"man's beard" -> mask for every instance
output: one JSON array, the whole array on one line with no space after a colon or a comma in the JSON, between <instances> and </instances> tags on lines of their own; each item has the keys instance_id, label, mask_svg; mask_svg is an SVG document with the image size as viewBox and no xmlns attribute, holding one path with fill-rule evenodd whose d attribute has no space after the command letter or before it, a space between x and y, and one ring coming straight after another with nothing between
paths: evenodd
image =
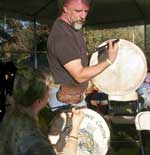
<instances>
[{"instance_id":1,"label":"man's beard","mask_svg":"<svg viewBox=\"0 0 150 155\"><path fill-rule=\"evenodd\" d=\"M82 30L82 28L84 24L84 22L78 21L74 21L71 25L74 30L79 31L81 28Z\"/></svg>"}]
</instances>

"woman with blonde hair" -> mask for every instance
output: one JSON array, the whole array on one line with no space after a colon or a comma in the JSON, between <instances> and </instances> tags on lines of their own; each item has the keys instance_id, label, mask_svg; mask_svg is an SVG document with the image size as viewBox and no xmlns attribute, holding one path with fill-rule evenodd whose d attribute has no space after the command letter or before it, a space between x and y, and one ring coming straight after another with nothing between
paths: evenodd
<instances>
[{"instance_id":1,"label":"woman with blonde hair","mask_svg":"<svg viewBox=\"0 0 150 155\"><path fill-rule=\"evenodd\" d=\"M46 106L49 95L49 91L51 83L50 78L47 78L46 74L41 73L36 71L29 70L28 72L24 73L25 72L19 73L16 77L14 87L12 109L5 117L3 121L0 125L0 155L42 155L40 154L47 155L53 155L57 154L57 153L49 142L48 137L43 134L40 130L38 123L38 115L41 110ZM71 155L75 155L77 150L77 142L76 140L78 136L79 128L81 122L84 116L82 110L72 110L72 121L73 123L72 130L70 133L70 137L66 142L63 151L63 155L68 155L71 149ZM66 148L69 147L69 149Z\"/></svg>"}]
</instances>

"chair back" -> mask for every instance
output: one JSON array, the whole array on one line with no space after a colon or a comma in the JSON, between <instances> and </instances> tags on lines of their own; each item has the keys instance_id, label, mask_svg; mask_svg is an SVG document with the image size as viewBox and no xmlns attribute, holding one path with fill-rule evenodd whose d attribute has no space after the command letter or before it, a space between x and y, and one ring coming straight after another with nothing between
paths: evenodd
<instances>
[{"instance_id":1,"label":"chair back","mask_svg":"<svg viewBox=\"0 0 150 155\"><path fill-rule=\"evenodd\" d=\"M149 123L150 117L150 111L145 111L138 113L135 118L135 122L136 130L150 130L150 121Z\"/></svg>"}]
</instances>

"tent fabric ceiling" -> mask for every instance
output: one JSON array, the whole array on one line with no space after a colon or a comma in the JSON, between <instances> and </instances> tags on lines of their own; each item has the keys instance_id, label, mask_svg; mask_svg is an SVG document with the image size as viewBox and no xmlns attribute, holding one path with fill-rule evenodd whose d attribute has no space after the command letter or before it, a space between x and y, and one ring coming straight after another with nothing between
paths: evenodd
<instances>
[{"instance_id":1,"label":"tent fabric ceiling","mask_svg":"<svg viewBox=\"0 0 150 155\"><path fill-rule=\"evenodd\" d=\"M111 24L119 24L123 23L126 25L130 23L137 24L141 21L145 23L150 23L150 0L92 0L91 8L89 14L87 18L87 24L90 25L103 25L103 26ZM4 15L22 19L27 20L33 20L35 19L40 22L47 24L52 24L59 14L59 11L58 4L57 0L0 0L0 15L2 16Z\"/></svg>"}]
</instances>

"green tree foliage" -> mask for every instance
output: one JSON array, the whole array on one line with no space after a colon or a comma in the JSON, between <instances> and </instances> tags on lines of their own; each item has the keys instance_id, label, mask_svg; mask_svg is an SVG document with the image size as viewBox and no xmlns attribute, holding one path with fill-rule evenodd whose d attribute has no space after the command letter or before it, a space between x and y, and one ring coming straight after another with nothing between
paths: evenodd
<instances>
[{"instance_id":1,"label":"green tree foliage","mask_svg":"<svg viewBox=\"0 0 150 155\"><path fill-rule=\"evenodd\" d=\"M148 62L147 60L148 64L148 68L150 72L150 25L147 25L146 28L146 39L145 37L146 43L146 55Z\"/></svg>"},{"instance_id":2,"label":"green tree foliage","mask_svg":"<svg viewBox=\"0 0 150 155\"><path fill-rule=\"evenodd\" d=\"M135 43L137 45L144 51L144 31L143 26L136 26L132 27L121 28L111 29L100 29L97 27L87 27L85 31L84 30L85 35L85 38L87 46L87 50L90 56L93 53L98 46L99 45L103 42L107 40L116 38L125 39Z\"/></svg>"},{"instance_id":3,"label":"green tree foliage","mask_svg":"<svg viewBox=\"0 0 150 155\"><path fill-rule=\"evenodd\" d=\"M85 38L87 46L87 51L89 55L89 60L91 55L99 45L105 41L110 39L117 38L128 40L134 43L141 48L145 55L147 60L148 68L150 70L150 33L150 25L146 25L146 29L144 33L144 27L142 24L141 26L137 26L123 27L111 29L100 29L97 27L88 27L84 30Z\"/></svg>"},{"instance_id":4,"label":"green tree foliage","mask_svg":"<svg viewBox=\"0 0 150 155\"><path fill-rule=\"evenodd\" d=\"M34 67L34 60L35 62L34 55L35 54L34 50L38 51L37 52L38 59L40 59L38 63L42 64L43 62L44 66L47 61L43 60L43 58L46 58L46 53L42 54L42 58L41 60L41 56L39 56L38 52L42 52L47 50L47 46L48 28L49 30L48 26L42 25L38 23L36 23L36 34L34 34L34 23L32 22L27 21L27 22L10 18L7 18L4 25L3 21L4 23L4 19L0 18L0 32L1 36L0 41L0 54L1 58L0 59L6 61L11 59L12 60L20 67L20 65L28 65ZM5 25L5 29L4 27Z\"/></svg>"},{"instance_id":5,"label":"green tree foliage","mask_svg":"<svg viewBox=\"0 0 150 155\"><path fill-rule=\"evenodd\" d=\"M93 27L86 27L84 30L85 37L87 48L87 52L90 56L101 43L109 39L118 38L120 38L128 40L135 43L137 45L145 52L147 57L150 57L150 55L148 51L150 51L150 38L148 34L150 33L150 26L147 26L146 33L146 52L145 49L144 38L145 40L144 33L144 26L137 26L123 27L111 29L101 29L97 26ZM31 52L35 49L34 34L34 29L33 22L28 22L27 26L24 26L22 21L10 18L7 18L6 22L7 26L7 27L4 32L4 27L3 20L4 19L0 18L0 36L1 36L0 40L2 40L2 36L5 40L9 40L7 42L3 44L3 46L0 50L6 51L9 52L7 51ZM49 28L47 25L42 25L38 23L37 22L36 28L37 26L36 33L36 45L37 43L36 50L39 51L47 51L47 40Z\"/></svg>"},{"instance_id":6,"label":"green tree foliage","mask_svg":"<svg viewBox=\"0 0 150 155\"><path fill-rule=\"evenodd\" d=\"M5 31L11 35L11 39L10 39L5 43L3 45L3 50L6 51L12 52L15 51L30 51L32 48L33 33L30 28L24 28L22 22L20 20L16 20L11 18L7 18L6 23L6 27Z\"/></svg>"},{"instance_id":7,"label":"green tree foliage","mask_svg":"<svg viewBox=\"0 0 150 155\"><path fill-rule=\"evenodd\" d=\"M37 49L39 51L47 50L46 49L46 45L48 33L48 27L44 25L41 25L37 23L36 28L36 36L34 36L34 31L33 22L28 22L28 26L24 26L23 23L23 21L10 18L7 18L6 23L6 28L4 31L3 25L3 21L1 18L0 23L0 32L1 36L5 36L5 38L7 41L2 45L4 51L21 51L26 52L24 51L30 52L28 51L33 51L34 45L34 37L36 37Z\"/></svg>"},{"instance_id":8,"label":"green tree foliage","mask_svg":"<svg viewBox=\"0 0 150 155\"><path fill-rule=\"evenodd\" d=\"M50 28L46 25L39 25L37 29L37 50L40 51L47 51L47 41L49 29Z\"/></svg>"}]
</instances>

